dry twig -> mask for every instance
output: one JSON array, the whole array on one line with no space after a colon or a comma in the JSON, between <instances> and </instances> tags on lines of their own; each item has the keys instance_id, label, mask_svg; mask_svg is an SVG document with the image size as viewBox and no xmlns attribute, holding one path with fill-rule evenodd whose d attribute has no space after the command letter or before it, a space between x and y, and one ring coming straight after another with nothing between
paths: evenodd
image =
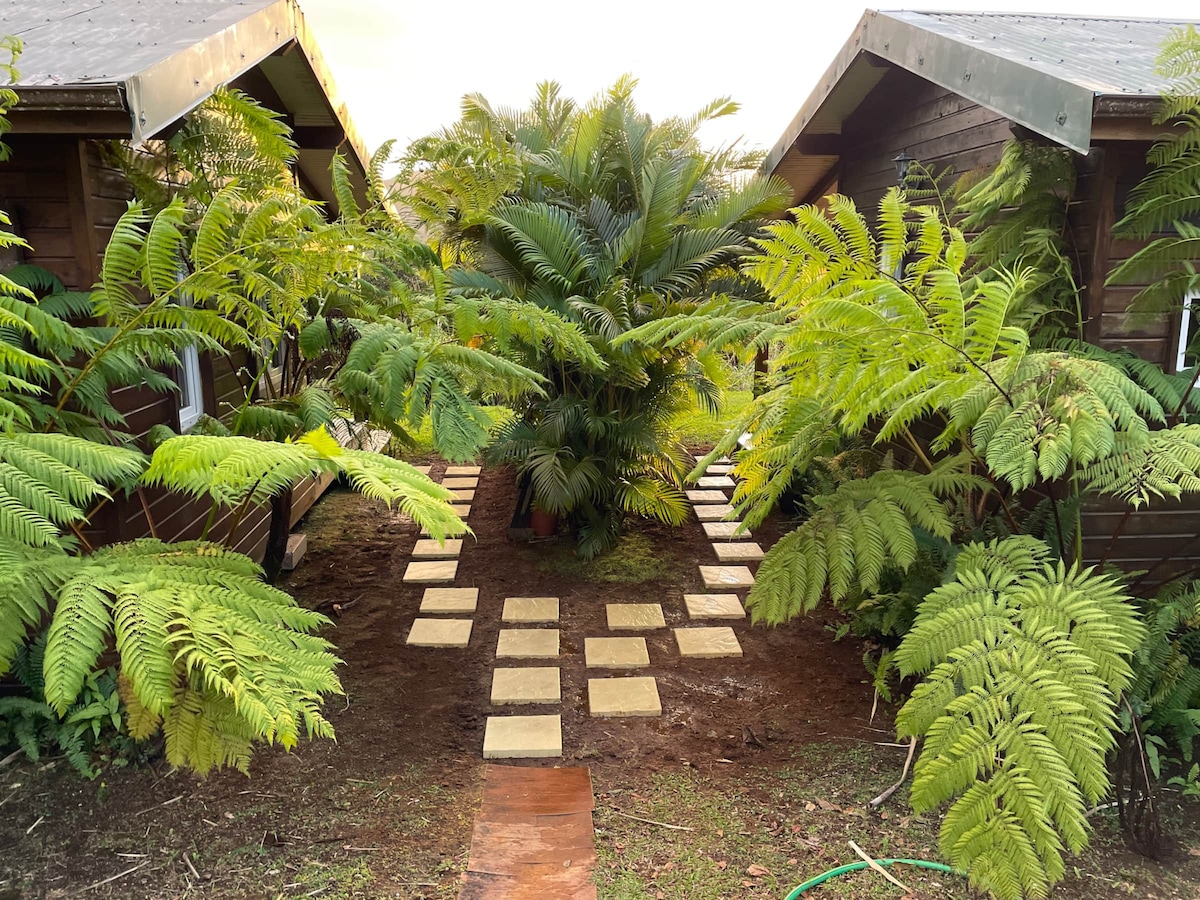
<instances>
[{"instance_id":1,"label":"dry twig","mask_svg":"<svg viewBox=\"0 0 1200 900\"><path fill-rule=\"evenodd\" d=\"M885 802L902 786L906 779L913 759L917 738L913 737L909 744L907 756L900 779L894 784L878 796L869 801L869 805L872 809L877 808Z\"/></svg>"},{"instance_id":2,"label":"dry twig","mask_svg":"<svg viewBox=\"0 0 1200 900\"><path fill-rule=\"evenodd\" d=\"M694 828L652 820L624 813L616 810L611 810L617 815L632 820L673 830L687 831L689 832L694 831Z\"/></svg>"},{"instance_id":3,"label":"dry twig","mask_svg":"<svg viewBox=\"0 0 1200 900\"><path fill-rule=\"evenodd\" d=\"M911 889L906 886L881 866L870 856L854 841L850 839L849 845L870 867L896 886L903 890L908 894L912 894Z\"/></svg>"}]
</instances>

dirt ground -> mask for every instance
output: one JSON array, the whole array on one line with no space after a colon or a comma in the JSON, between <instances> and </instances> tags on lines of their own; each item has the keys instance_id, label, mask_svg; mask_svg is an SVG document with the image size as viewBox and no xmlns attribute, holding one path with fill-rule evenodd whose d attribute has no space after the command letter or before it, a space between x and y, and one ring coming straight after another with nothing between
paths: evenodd
<instances>
[{"instance_id":1,"label":"dirt ground","mask_svg":"<svg viewBox=\"0 0 1200 900\"><path fill-rule=\"evenodd\" d=\"M454 898L466 859L482 770L481 752L502 599L508 595L561 597L564 760L529 763L588 765L597 793L598 884L601 898L782 898L794 884L854 857L848 839L876 853L937 859L935 815L912 816L901 791L881 812L865 812L865 802L897 778L905 750L894 746L887 707L871 721L872 694L854 641L836 642L821 616L772 630L737 624L745 659L681 661L668 629L647 639L665 713L658 719L593 720L587 717L583 636L604 634L607 602L662 602L669 626L684 622L682 593L699 589L696 565L715 561L700 527L638 526L631 543L644 551L613 578L643 577L639 582L596 580L596 571L576 566L564 541L517 545L504 538L517 493L510 473L488 470L478 488L455 586L481 588L470 647L464 651L408 648L404 642L423 590L400 582L418 529L386 509L343 491L331 491L300 526L309 536L308 555L285 584L306 607L345 605L330 636L340 650L345 695L327 704L338 741L304 745L291 754L269 749L256 755L249 779L234 771L199 780L157 762L140 768L111 768L95 781L82 780L62 761L11 764L0 770L0 900L75 896L139 898L197 897ZM1123 851L1108 811L1097 814L1096 846L1074 863L1056 897L1200 898L1200 829L1197 806L1168 797L1169 819L1179 843L1170 859L1154 864ZM812 897L895 897L902 892L869 873L828 883ZM970 897L954 876L899 873L917 897ZM777 536L780 524L769 522L755 535L765 547Z\"/></svg>"}]
</instances>

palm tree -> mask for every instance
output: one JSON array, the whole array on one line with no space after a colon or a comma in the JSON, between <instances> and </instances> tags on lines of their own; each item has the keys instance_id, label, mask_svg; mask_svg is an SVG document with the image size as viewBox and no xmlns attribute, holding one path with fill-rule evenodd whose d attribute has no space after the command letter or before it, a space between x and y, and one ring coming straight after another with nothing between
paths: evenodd
<instances>
[{"instance_id":1,"label":"palm tree","mask_svg":"<svg viewBox=\"0 0 1200 900\"><path fill-rule=\"evenodd\" d=\"M621 342L624 333L658 319L696 311L714 292L746 290L735 269L764 220L784 209L790 196L785 184L753 174L760 157L734 149L704 150L696 136L701 124L738 108L727 99L716 100L692 117L653 122L633 102L634 81L626 77L584 107L561 97L558 84L541 84L528 111L497 110L477 94L466 97L461 121L413 145L405 162L403 195L433 237L458 296L519 302L532 314L553 316L579 326L596 352L593 359L565 358L514 331L499 348L548 380L546 396L528 396L490 450L493 460L511 462L531 478L538 507L567 517L586 556L612 546L627 512L681 523L687 507L680 489L687 459L670 426L679 412L697 400L712 411L720 404L720 359L698 342Z\"/></svg>"}]
</instances>

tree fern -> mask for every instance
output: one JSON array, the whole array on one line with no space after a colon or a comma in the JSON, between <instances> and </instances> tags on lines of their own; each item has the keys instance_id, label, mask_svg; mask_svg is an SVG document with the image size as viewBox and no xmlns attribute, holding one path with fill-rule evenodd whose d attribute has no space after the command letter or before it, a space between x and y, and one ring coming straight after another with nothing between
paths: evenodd
<instances>
[{"instance_id":1,"label":"tree fern","mask_svg":"<svg viewBox=\"0 0 1200 900\"><path fill-rule=\"evenodd\" d=\"M913 806L919 812L952 800L941 827L942 855L967 871L973 883L1005 899L1044 895L1065 873L1062 850L1080 851L1088 838L1085 811L1110 789L1104 755L1114 746L1115 704L1132 679L1130 659L1144 632L1135 608L1116 582L1086 570L1045 563L1049 549L1029 539L1015 538L987 546L971 545L957 560L954 578L928 596L895 656L903 675L927 675L896 717L900 736L923 736L926 742L914 769Z\"/></svg>"},{"instance_id":2,"label":"tree fern","mask_svg":"<svg viewBox=\"0 0 1200 900\"><path fill-rule=\"evenodd\" d=\"M865 478L848 480L830 494L811 498L812 514L799 528L781 538L767 553L746 603L754 620L777 624L814 609L824 596L837 603L853 593L877 591L884 569L907 569L918 557L917 529L947 540L954 534L952 524L942 499L953 493L980 487L980 480L963 472L961 460L953 460L925 476L901 470L884 470Z\"/></svg>"}]
</instances>

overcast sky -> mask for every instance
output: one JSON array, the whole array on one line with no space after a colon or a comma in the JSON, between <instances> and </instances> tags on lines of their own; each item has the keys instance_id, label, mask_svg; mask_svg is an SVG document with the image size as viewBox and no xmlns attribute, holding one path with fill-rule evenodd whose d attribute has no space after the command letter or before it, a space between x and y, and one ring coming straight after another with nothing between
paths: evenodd
<instances>
[{"instance_id":1,"label":"overcast sky","mask_svg":"<svg viewBox=\"0 0 1200 900\"><path fill-rule=\"evenodd\" d=\"M540 80L556 79L570 96L586 100L626 72L639 78L638 103L655 118L692 112L713 98L728 95L742 105L738 115L713 122L702 135L713 145L743 138L745 146L772 146L854 28L864 9L851 3L823 0L754 0L748 4L702 0L322 0L299 0L360 131L371 151L387 138L397 138L401 146L457 119L461 95L478 90L496 104L524 105ZM1138 5L1126 0L952 0L951 9L1200 18L1198 0L1152 0Z\"/></svg>"}]
</instances>

